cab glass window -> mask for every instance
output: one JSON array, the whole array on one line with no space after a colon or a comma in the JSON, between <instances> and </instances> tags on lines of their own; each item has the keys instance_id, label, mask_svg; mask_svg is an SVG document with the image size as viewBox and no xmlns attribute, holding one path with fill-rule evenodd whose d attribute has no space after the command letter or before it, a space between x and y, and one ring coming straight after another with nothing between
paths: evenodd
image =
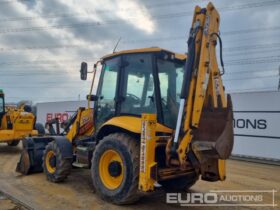
<instances>
[{"instance_id":1,"label":"cab glass window","mask_svg":"<svg viewBox=\"0 0 280 210\"><path fill-rule=\"evenodd\" d=\"M102 72L100 77L100 81L98 93L99 98L97 104L97 126L99 126L106 121L114 116L115 116L115 98L117 85L117 81L119 65L119 58L117 57L106 61L103 65ZM98 77L99 79L99 74Z\"/></svg>"},{"instance_id":2,"label":"cab glass window","mask_svg":"<svg viewBox=\"0 0 280 210\"><path fill-rule=\"evenodd\" d=\"M123 59L124 66L123 71L123 79L122 96L123 100L121 106L121 114L141 115L141 113L156 113L155 95L154 88L154 84L152 60L152 54L130 54L124 56Z\"/></svg>"},{"instance_id":3,"label":"cab glass window","mask_svg":"<svg viewBox=\"0 0 280 210\"><path fill-rule=\"evenodd\" d=\"M183 72L184 62L183 62L176 60L166 60L158 58L157 60L157 64L159 75L160 86L161 98L162 111L163 111L164 124L172 128L174 128L175 127L177 118L180 100L180 96L183 79Z\"/></svg>"}]
</instances>

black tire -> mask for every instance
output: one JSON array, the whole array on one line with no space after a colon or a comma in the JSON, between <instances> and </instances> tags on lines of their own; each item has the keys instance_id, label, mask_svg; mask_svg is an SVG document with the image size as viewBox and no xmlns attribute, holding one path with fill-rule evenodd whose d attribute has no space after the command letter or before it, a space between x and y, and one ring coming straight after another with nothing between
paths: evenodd
<instances>
[{"instance_id":1,"label":"black tire","mask_svg":"<svg viewBox=\"0 0 280 210\"><path fill-rule=\"evenodd\" d=\"M140 197L138 191L139 169L139 164L140 146L138 141L129 135L122 133L116 133L104 137L98 145L93 153L91 171L92 179L94 188L101 198L107 201L111 202L115 204L128 204L136 202ZM100 177L99 168L99 163L100 159L104 152L109 150L113 150L117 152L121 158L123 165L124 177L121 184L115 189L111 190L106 187L103 183Z\"/></svg>"},{"instance_id":2,"label":"black tire","mask_svg":"<svg viewBox=\"0 0 280 210\"><path fill-rule=\"evenodd\" d=\"M35 130L37 130L39 135L44 135L45 134L45 130L44 126L40 123L36 123L35 126Z\"/></svg>"},{"instance_id":3,"label":"black tire","mask_svg":"<svg viewBox=\"0 0 280 210\"><path fill-rule=\"evenodd\" d=\"M194 171L186 176L181 177L173 179L161 181L158 183L161 184L163 188L166 192L175 192L186 191L195 184L199 177Z\"/></svg>"},{"instance_id":4,"label":"black tire","mask_svg":"<svg viewBox=\"0 0 280 210\"><path fill-rule=\"evenodd\" d=\"M62 155L60 149L55 141L51 141L46 147L43 157L43 167L44 173L45 173L48 180L52 182L60 182L64 181L71 172L72 164L72 159L68 159L62 158ZM54 163L55 170L52 172L48 170L47 164L48 159L47 156L49 152L53 152L55 156ZM49 164L51 164L50 161Z\"/></svg>"},{"instance_id":5,"label":"black tire","mask_svg":"<svg viewBox=\"0 0 280 210\"><path fill-rule=\"evenodd\" d=\"M18 140L15 140L7 142L8 146L17 146L18 145L20 141Z\"/></svg>"}]
</instances>

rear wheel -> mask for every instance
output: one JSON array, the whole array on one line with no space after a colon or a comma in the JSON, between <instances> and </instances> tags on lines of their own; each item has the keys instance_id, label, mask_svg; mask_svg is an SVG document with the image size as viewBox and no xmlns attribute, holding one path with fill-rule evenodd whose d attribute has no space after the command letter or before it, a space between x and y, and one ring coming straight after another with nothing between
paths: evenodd
<instances>
[{"instance_id":1,"label":"rear wheel","mask_svg":"<svg viewBox=\"0 0 280 210\"><path fill-rule=\"evenodd\" d=\"M8 146L17 146L18 145L20 141L18 140L15 140L7 142Z\"/></svg>"},{"instance_id":2,"label":"rear wheel","mask_svg":"<svg viewBox=\"0 0 280 210\"><path fill-rule=\"evenodd\" d=\"M69 174L71 173L72 163L72 159L68 159L62 158L62 155L60 149L56 143L55 141L49 143L46 147L43 157L43 168L48 180L52 182L61 182L66 179Z\"/></svg>"},{"instance_id":3,"label":"rear wheel","mask_svg":"<svg viewBox=\"0 0 280 210\"><path fill-rule=\"evenodd\" d=\"M195 184L198 179L198 175L194 172L191 173L185 176L169 180L166 180L159 182L161 184L165 191L170 192L186 191L187 190L192 186Z\"/></svg>"},{"instance_id":4,"label":"rear wheel","mask_svg":"<svg viewBox=\"0 0 280 210\"><path fill-rule=\"evenodd\" d=\"M126 204L136 202L139 198L138 190L139 170L139 156L140 150L139 143L137 140L126 134L120 133L116 133L110 135L103 138L96 148L93 154L91 170L93 185L97 192L103 199L116 204Z\"/></svg>"}]
</instances>

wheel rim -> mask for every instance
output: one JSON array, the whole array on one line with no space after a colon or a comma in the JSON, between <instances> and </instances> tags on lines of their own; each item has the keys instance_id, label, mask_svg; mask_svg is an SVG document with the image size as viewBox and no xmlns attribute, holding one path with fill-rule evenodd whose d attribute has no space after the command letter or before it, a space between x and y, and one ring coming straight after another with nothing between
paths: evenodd
<instances>
[{"instance_id":1,"label":"wheel rim","mask_svg":"<svg viewBox=\"0 0 280 210\"><path fill-rule=\"evenodd\" d=\"M102 155L99 161L99 171L100 177L102 182L105 187L111 190L114 190L118 188L122 183L124 177L123 162L119 153L113 150L106 150Z\"/></svg>"},{"instance_id":2,"label":"wheel rim","mask_svg":"<svg viewBox=\"0 0 280 210\"><path fill-rule=\"evenodd\" d=\"M54 152L52 151L48 151L46 155L46 162L45 160L46 164L47 170L49 173L54 173L56 170L56 157Z\"/></svg>"}]
</instances>

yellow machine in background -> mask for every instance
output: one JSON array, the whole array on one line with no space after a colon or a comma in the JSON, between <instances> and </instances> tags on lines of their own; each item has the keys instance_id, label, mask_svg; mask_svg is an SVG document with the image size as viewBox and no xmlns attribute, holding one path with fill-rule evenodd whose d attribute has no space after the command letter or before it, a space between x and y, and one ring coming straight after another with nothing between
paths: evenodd
<instances>
[{"instance_id":1,"label":"yellow machine in background","mask_svg":"<svg viewBox=\"0 0 280 210\"><path fill-rule=\"evenodd\" d=\"M70 173L72 165L80 167L91 168L92 181L97 193L105 200L118 204L134 203L145 192L153 192L159 185L166 190L185 190L189 188L200 178L207 181L224 181L226 176L225 167L225 161L231 154L233 142L232 106L230 96L225 94L224 88L221 77L224 73L222 57L222 50L220 54L222 70L219 70L216 55L216 46L218 41L222 49L222 43L219 33L220 17L214 6L210 2L206 8L196 7L188 41L188 55L179 54L157 47L122 51L102 57L94 66L93 78L90 93L87 97L89 104L88 108L80 108L66 126L65 132L43 137L31 137L24 140L24 151L18 166L18 170L25 174L37 171L43 171L51 182L59 182L65 180ZM81 66L81 79L87 80L87 65L84 61ZM94 108L89 107L92 100Z\"/></svg>"},{"instance_id":2,"label":"yellow machine in background","mask_svg":"<svg viewBox=\"0 0 280 210\"><path fill-rule=\"evenodd\" d=\"M41 133L43 132L44 134L44 127L43 127L39 124L34 125L36 120L33 113L31 113L31 109L30 107L23 104L19 107L17 107L5 106L5 99L4 94L2 90L0 90L0 143L6 143L10 146L14 146L18 145L19 141L28 136L33 136L38 135L38 131L39 129ZM34 128L36 127L37 129Z\"/></svg>"}]
</instances>

